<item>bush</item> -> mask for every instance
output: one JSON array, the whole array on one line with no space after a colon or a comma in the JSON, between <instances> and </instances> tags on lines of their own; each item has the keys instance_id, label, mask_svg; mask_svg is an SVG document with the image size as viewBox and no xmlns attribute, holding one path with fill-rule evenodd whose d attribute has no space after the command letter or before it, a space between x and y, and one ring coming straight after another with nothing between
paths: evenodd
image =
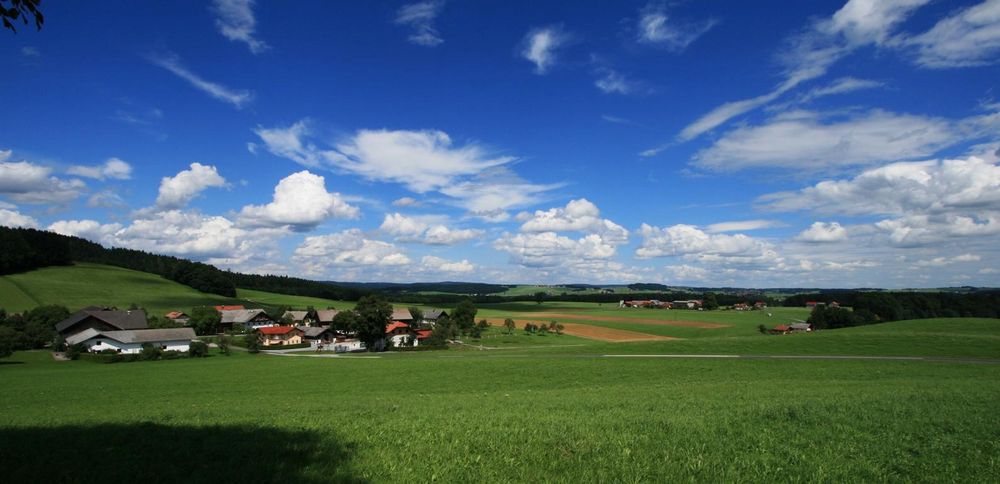
<instances>
[{"instance_id":1,"label":"bush","mask_svg":"<svg viewBox=\"0 0 1000 484\"><path fill-rule=\"evenodd\" d=\"M261 344L259 340L258 335L254 333L249 333L244 338L244 346L249 353L259 353L261 349Z\"/></svg>"},{"instance_id":2,"label":"bush","mask_svg":"<svg viewBox=\"0 0 1000 484\"><path fill-rule=\"evenodd\" d=\"M79 343L68 347L65 352L66 357L71 360L78 360L81 354L86 353L86 348L81 344Z\"/></svg>"},{"instance_id":3,"label":"bush","mask_svg":"<svg viewBox=\"0 0 1000 484\"><path fill-rule=\"evenodd\" d=\"M192 341L189 346L188 355L194 358L202 358L208 356L208 345L201 341Z\"/></svg>"},{"instance_id":4,"label":"bush","mask_svg":"<svg viewBox=\"0 0 1000 484\"><path fill-rule=\"evenodd\" d=\"M163 355L162 349L149 343L144 343L141 350L140 355L142 359L149 360L151 361L160 359Z\"/></svg>"},{"instance_id":5,"label":"bush","mask_svg":"<svg viewBox=\"0 0 1000 484\"><path fill-rule=\"evenodd\" d=\"M308 343L300 343L302 344L290 345L271 346L265 347L258 345L258 351L281 350L295 349L310 348L312 344ZM249 346L247 350L250 350Z\"/></svg>"},{"instance_id":6,"label":"bush","mask_svg":"<svg viewBox=\"0 0 1000 484\"><path fill-rule=\"evenodd\" d=\"M225 335L223 335L217 338L216 344L221 354L228 356L230 355L230 347L231 341L229 337Z\"/></svg>"}]
</instances>

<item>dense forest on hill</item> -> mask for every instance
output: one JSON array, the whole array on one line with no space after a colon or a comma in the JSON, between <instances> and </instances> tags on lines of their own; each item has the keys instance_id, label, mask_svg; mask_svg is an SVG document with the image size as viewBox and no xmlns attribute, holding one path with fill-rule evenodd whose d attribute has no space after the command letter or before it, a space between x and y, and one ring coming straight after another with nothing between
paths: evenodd
<instances>
[{"instance_id":1,"label":"dense forest on hill","mask_svg":"<svg viewBox=\"0 0 1000 484\"><path fill-rule=\"evenodd\" d=\"M445 281L447 282L398 283L370 282L366 283L354 282L330 282L330 284L347 288L355 288L370 291L376 291L388 294L394 294L408 292L434 292L469 295L474 294L494 294L506 291L510 286L495 284Z\"/></svg>"}]
</instances>

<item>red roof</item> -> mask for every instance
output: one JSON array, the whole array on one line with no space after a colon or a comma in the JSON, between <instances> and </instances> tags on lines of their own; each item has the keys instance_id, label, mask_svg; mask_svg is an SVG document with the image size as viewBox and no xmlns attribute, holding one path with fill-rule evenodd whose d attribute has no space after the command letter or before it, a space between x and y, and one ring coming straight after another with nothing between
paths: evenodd
<instances>
[{"instance_id":1,"label":"red roof","mask_svg":"<svg viewBox=\"0 0 1000 484\"><path fill-rule=\"evenodd\" d=\"M233 310L242 310L246 308L242 305L223 305L219 306L215 306L216 311Z\"/></svg>"},{"instance_id":2,"label":"red roof","mask_svg":"<svg viewBox=\"0 0 1000 484\"><path fill-rule=\"evenodd\" d=\"M417 331L416 332L417 336L417 340L423 340L428 338L432 335L433 331L431 330L419 330Z\"/></svg>"},{"instance_id":3,"label":"red roof","mask_svg":"<svg viewBox=\"0 0 1000 484\"><path fill-rule=\"evenodd\" d=\"M387 325L385 331L387 334L392 332L397 329L404 328L409 328L409 325L405 323L397 321L393 321L391 324Z\"/></svg>"},{"instance_id":4,"label":"red roof","mask_svg":"<svg viewBox=\"0 0 1000 484\"><path fill-rule=\"evenodd\" d=\"M174 319L179 318L185 316L185 313L184 313L180 311L173 311L168 313L164 316L168 319Z\"/></svg>"},{"instance_id":5,"label":"red roof","mask_svg":"<svg viewBox=\"0 0 1000 484\"><path fill-rule=\"evenodd\" d=\"M791 328L789 326L785 325L779 325L772 328L776 331L790 331Z\"/></svg>"},{"instance_id":6,"label":"red roof","mask_svg":"<svg viewBox=\"0 0 1000 484\"><path fill-rule=\"evenodd\" d=\"M276 326L272 327L265 327L259 328L260 334L271 335L277 335L286 334L292 331L298 330L293 326Z\"/></svg>"}]
</instances>

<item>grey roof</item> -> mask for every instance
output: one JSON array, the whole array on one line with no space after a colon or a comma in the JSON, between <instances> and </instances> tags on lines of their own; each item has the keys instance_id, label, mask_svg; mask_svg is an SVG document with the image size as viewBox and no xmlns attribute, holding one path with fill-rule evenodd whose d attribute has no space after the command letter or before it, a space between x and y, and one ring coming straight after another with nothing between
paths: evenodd
<instances>
[{"instance_id":1,"label":"grey roof","mask_svg":"<svg viewBox=\"0 0 1000 484\"><path fill-rule=\"evenodd\" d=\"M121 330L142 329L148 328L148 324L145 312L141 310L111 310L86 308L73 314L66 319L56 324L55 328L57 332L62 332L89 317L93 317Z\"/></svg>"},{"instance_id":2,"label":"grey roof","mask_svg":"<svg viewBox=\"0 0 1000 484\"><path fill-rule=\"evenodd\" d=\"M95 336L101 335L101 332L93 328L88 328L88 329L76 334L70 336L65 339L65 343L70 346L80 343Z\"/></svg>"},{"instance_id":3,"label":"grey roof","mask_svg":"<svg viewBox=\"0 0 1000 484\"><path fill-rule=\"evenodd\" d=\"M805 330L810 328L812 326L808 323L801 322L803 323L794 323L790 325L791 330L792 329L801 330Z\"/></svg>"},{"instance_id":4,"label":"grey roof","mask_svg":"<svg viewBox=\"0 0 1000 484\"><path fill-rule=\"evenodd\" d=\"M286 317L290 317L294 322L304 321L308 315L308 311L286 311L283 315L283 319Z\"/></svg>"},{"instance_id":5,"label":"grey roof","mask_svg":"<svg viewBox=\"0 0 1000 484\"><path fill-rule=\"evenodd\" d=\"M424 312L424 319L434 320L439 319L443 315L447 315L447 311L440 309L429 309Z\"/></svg>"},{"instance_id":6,"label":"grey roof","mask_svg":"<svg viewBox=\"0 0 1000 484\"><path fill-rule=\"evenodd\" d=\"M318 338L324 333L329 331L329 327L315 326L296 326L296 328L300 330L304 333L304 337L312 339L313 338Z\"/></svg>"},{"instance_id":7,"label":"grey roof","mask_svg":"<svg viewBox=\"0 0 1000 484\"><path fill-rule=\"evenodd\" d=\"M166 341L188 341L193 340L196 336L193 328L166 328L162 329L146 329L114 331L107 331L101 332L91 329L66 339L67 344L75 344L94 337L102 337L112 339L124 343L146 343ZM87 337L81 339L82 335L90 333Z\"/></svg>"},{"instance_id":8,"label":"grey roof","mask_svg":"<svg viewBox=\"0 0 1000 484\"><path fill-rule=\"evenodd\" d=\"M404 321L413 319L412 315L408 309L394 309L392 314L391 319L395 321Z\"/></svg>"},{"instance_id":9,"label":"grey roof","mask_svg":"<svg viewBox=\"0 0 1000 484\"><path fill-rule=\"evenodd\" d=\"M336 310L316 310L318 321L321 323L331 323L333 319L340 311Z\"/></svg>"},{"instance_id":10,"label":"grey roof","mask_svg":"<svg viewBox=\"0 0 1000 484\"><path fill-rule=\"evenodd\" d=\"M242 309L240 310L224 310L220 311L221 317L221 323L234 323L238 324L243 323L247 323L259 315L267 316L266 312L262 309Z\"/></svg>"}]
</instances>

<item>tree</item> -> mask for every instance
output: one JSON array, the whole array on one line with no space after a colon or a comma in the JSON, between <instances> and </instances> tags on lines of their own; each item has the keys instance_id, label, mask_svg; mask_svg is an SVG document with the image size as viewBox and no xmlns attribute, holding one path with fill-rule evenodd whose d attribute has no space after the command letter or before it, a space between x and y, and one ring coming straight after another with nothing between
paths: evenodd
<instances>
[{"instance_id":1,"label":"tree","mask_svg":"<svg viewBox=\"0 0 1000 484\"><path fill-rule=\"evenodd\" d=\"M488 321L482 318L470 331L473 338L481 338L483 331L487 329L490 325Z\"/></svg>"},{"instance_id":2,"label":"tree","mask_svg":"<svg viewBox=\"0 0 1000 484\"><path fill-rule=\"evenodd\" d=\"M555 332L556 330L557 335L562 335L564 330L564 325L560 323L557 323L555 327Z\"/></svg>"},{"instance_id":3,"label":"tree","mask_svg":"<svg viewBox=\"0 0 1000 484\"><path fill-rule=\"evenodd\" d=\"M409 307L408 310L412 317L412 322L411 326L415 328L421 327L423 324L424 314L422 309L418 307Z\"/></svg>"},{"instance_id":4,"label":"tree","mask_svg":"<svg viewBox=\"0 0 1000 484\"><path fill-rule=\"evenodd\" d=\"M207 306L200 306L192 309L190 316L189 324L195 331L199 335L204 335L217 334L221 320L221 314L215 308Z\"/></svg>"},{"instance_id":5,"label":"tree","mask_svg":"<svg viewBox=\"0 0 1000 484\"><path fill-rule=\"evenodd\" d=\"M230 348L231 342L229 336L223 335L217 339L216 344L221 354L228 356L230 355Z\"/></svg>"},{"instance_id":6,"label":"tree","mask_svg":"<svg viewBox=\"0 0 1000 484\"><path fill-rule=\"evenodd\" d=\"M376 342L385 339L386 327L390 323L393 310L392 306L379 295L369 295L361 298L355 308L357 316L352 329L364 344L368 351L375 351Z\"/></svg>"},{"instance_id":7,"label":"tree","mask_svg":"<svg viewBox=\"0 0 1000 484\"><path fill-rule=\"evenodd\" d=\"M37 30L40 30L44 22L44 16L38 9L41 0L0 0L0 18L4 27L16 33L16 29L12 21L16 22L19 18L25 26L29 24L28 16L32 16Z\"/></svg>"},{"instance_id":8,"label":"tree","mask_svg":"<svg viewBox=\"0 0 1000 484\"><path fill-rule=\"evenodd\" d=\"M763 324L759 324L757 330L762 334L766 334L768 330L767 331L767 327Z\"/></svg>"},{"instance_id":9,"label":"tree","mask_svg":"<svg viewBox=\"0 0 1000 484\"><path fill-rule=\"evenodd\" d=\"M152 329L173 328L177 328L181 327L181 324L173 320L166 318L161 318L155 315L149 315L147 318L148 327Z\"/></svg>"},{"instance_id":10,"label":"tree","mask_svg":"<svg viewBox=\"0 0 1000 484\"><path fill-rule=\"evenodd\" d=\"M244 344L246 348L249 353L260 353L261 344L259 336L255 331L244 336Z\"/></svg>"},{"instance_id":11,"label":"tree","mask_svg":"<svg viewBox=\"0 0 1000 484\"><path fill-rule=\"evenodd\" d=\"M444 315L443 315L436 321L431 338L431 344L440 345L444 345L447 341L455 339L458 334L458 330L457 326L452 318Z\"/></svg>"},{"instance_id":12,"label":"tree","mask_svg":"<svg viewBox=\"0 0 1000 484\"><path fill-rule=\"evenodd\" d=\"M333 318L330 326L336 331L346 332L351 331L356 324L357 314L351 310L345 310L337 313Z\"/></svg>"},{"instance_id":13,"label":"tree","mask_svg":"<svg viewBox=\"0 0 1000 484\"><path fill-rule=\"evenodd\" d=\"M475 318L477 311L473 303L470 299L465 299L456 306L451 315L451 319L456 325L459 331L463 334L465 334L475 326Z\"/></svg>"},{"instance_id":14,"label":"tree","mask_svg":"<svg viewBox=\"0 0 1000 484\"><path fill-rule=\"evenodd\" d=\"M555 332L558 325L559 324L555 321L553 320L549 322L548 329L549 332Z\"/></svg>"},{"instance_id":15,"label":"tree","mask_svg":"<svg viewBox=\"0 0 1000 484\"><path fill-rule=\"evenodd\" d=\"M713 292L704 293L702 307L706 310L713 310L718 309L719 305L717 295Z\"/></svg>"},{"instance_id":16,"label":"tree","mask_svg":"<svg viewBox=\"0 0 1000 484\"><path fill-rule=\"evenodd\" d=\"M13 354L15 347L14 339L16 335L16 331L6 326L0 326L0 358L7 357Z\"/></svg>"},{"instance_id":17,"label":"tree","mask_svg":"<svg viewBox=\"0 0 1000 484\"><path fill-rule=\"evenodd\" d=\"M208 348L207 344L201 341L192 341L189 346L189 350L188 352L190 357L206 357L208 354Z\"/></svg>"},{"instance_id":18,"label":"tree","mask_svg":"<svg viewBox=\"0 0 1000 484\"><path fill-rule=\"evenodd\" d=\"M504 322L504 327L506 328L507 332L508 335L513 333L512 332L516 329L516 324L514 320L510 318L506 318Z\"/></svg>"},{"instance_id":19,"label":"tree","mask_svg":"<svg viewBox=\"0 0 1000 484\"><path fill-rule=\"evenodd\" d=\"M539 292L534 293L534 298L537 304L542 304L547 297L547 293L543 291L539 291Z\"/></svg>"}]
</instances>

